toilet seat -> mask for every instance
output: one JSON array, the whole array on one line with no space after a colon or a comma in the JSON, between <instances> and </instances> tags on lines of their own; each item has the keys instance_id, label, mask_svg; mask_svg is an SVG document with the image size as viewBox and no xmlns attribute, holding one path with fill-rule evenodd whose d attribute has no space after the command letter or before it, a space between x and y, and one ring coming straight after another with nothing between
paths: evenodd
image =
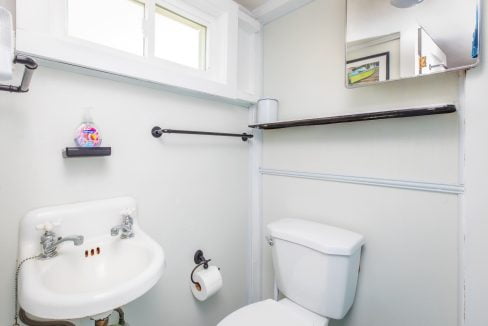
<instances>
[{"instance_id":1,"label":"toilet seat","mask_svg":"<svg viewBox=\"0 0 488 326\"><path fill-rule=\"evenodd\" d=\"M221 321L217 326L304 326L325 326L329 323L327 319L304 309L287 299L284 299L279 302L269 299L246 306L232 313Z\"/></svg>"}]
</instances>

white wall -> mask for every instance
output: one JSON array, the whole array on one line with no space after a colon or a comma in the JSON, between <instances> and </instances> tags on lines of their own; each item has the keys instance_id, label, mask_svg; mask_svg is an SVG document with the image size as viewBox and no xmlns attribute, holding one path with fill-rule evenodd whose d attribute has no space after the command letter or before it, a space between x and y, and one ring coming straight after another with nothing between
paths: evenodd
<instances>
[{"instance_id":1,"label":"white wall","mask_svg":"<svg viewBox=\"0 0 488 326\"><path fill-rule=\"evenodd\" d=\"M459 249L460 228L459 199L457 195L357 185L265 175L263 179L263 223L286 217L301 217L352 230L364 234L366 240L356 301L350 313L341 321L333 321L332 325L358 326L457 325L461 294L458 268L460 260ZM349 90L344 87L344 49L345 1L316 0L307 6L266 26L264 32L264 81L265 95L278 97L281 102L280 119L306 118L444 102L456 102L458 98L458 76L454 73ZM264 132L263 168L286 171L298 171L400 180L417 181L456 185L460 183L459 166L460 140L459 114L278 130ZM272 268L269 249L265 245L263 273L264 281L263 293L266 298L272 295Z\"/></svg>"},{"instance_id":2,"label":"white wall","mask_svg":"<svg viewBox=\"0 0 488 326\"><path fill-rule=\"evenodd\" d=\"M166 92L41 67L34 75L30 93L24 94L0 93L0 137L3 141L0 165L0 202L3 233L0 242L0 255L3 267L0 271L0 288L4 289L0 295L0 319L3 324L9 324L13 317L13 291L18 225L20 219L28 211L38 207L127 195L135 197L139 204L141 225L164 249L167 256L167 269L161 281L147 294L126 307L127 319L133 325L192 325L213 326L228 313L247 303L246 271L248 214L248 144L236 139L182 135L169 135L159 139L152 138L150 131L154 125L178 129L194 129L237 132L246 131L248 113L246 109L216 102L181 96ZM113 146L113 156L104 158L62 159L61 150L66 146L72 146L75 128L80 124L85 106L94 106L93 115L102 132L104 145ZM199 247L222 269L224 284L223 290L207 302L201 303L192 298L189 288L189 274L194 265L193 254ZM86 320L83 325L93 325Z\"/></svg>"},{"instance_id":3,"label":"white wall","mask_svg":"<svg viewBox=\"0 0 488 326\"><path fill-rule=\"evenodd\" d=\"M466 189L464 205L466 241L465 252L466 286L466 326L488 325L488 311L485 306L488 301L488 261L486 252L488 247L488 207L486 197L486 186L488 182L488 175L487 171L488 161L487 141L488 137L488 112L486 104L486 87L488 80L487 54L488 48L488 34L484 28L481 34L481 67L467 72L466 85L466 136L465 177ZM485 27L488 17L488 6L482 6L481 18Z\"/></svg>"}]
</instances>

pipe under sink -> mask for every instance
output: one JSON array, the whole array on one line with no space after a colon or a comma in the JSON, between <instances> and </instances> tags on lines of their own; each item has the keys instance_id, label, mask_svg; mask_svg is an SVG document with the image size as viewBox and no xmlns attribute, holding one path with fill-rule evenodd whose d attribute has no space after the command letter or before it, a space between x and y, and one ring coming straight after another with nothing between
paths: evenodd
<instances>
[{"instance_id":1,"label":"pipe under sink","mask_svg":"<svg viewBox=\"0 0 488 326\"><path fill-rule=\"evenodd\" d=\"M22 322L26 325L31 326L75 326L75 324L69 321L60 320L54 321L40 321L34 320L28 317L25 311L21 308L19 311L19 317ZM117 325L120 326L130 326L125 320L125 314L122 308L118 308L113 311L117 312L119 317ZM108 325L108 317L105 319L95 321L95 326L104 326Z\"/></svg>"}]
</instances>

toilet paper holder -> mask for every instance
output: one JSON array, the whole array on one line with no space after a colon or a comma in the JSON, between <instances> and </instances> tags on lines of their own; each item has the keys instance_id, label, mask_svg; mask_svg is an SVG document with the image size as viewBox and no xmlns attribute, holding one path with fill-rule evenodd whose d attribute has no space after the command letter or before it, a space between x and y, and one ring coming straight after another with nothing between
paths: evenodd
<instances>
[{"instance_id":1,"label":"toilet paper holder","mask_svg":"<svg viewBox=\"0 0 488 326\"><path fill-rule=\"evenodd\" d=\"M205 269L209 268L208 267L208 262L212 261L210 260L212 259L205 259L204 254L202 250L197 250L194 255L194 260L195 264L200 265L202 265L203 264Z\"/></svg>"},{"instance_id":2,"label":"toilet paper holder","mask_svg":"<svg viewBox=\"0 0 488 326\"><path fill-rule=\"evenodd\" d=\"M198 268L199 267L203 265L204 269L208 269L209 265L207 264L212 260L210 259L206 259L202 250L197 250L194 255L194 260L195 264L197 264L194 268L191 273L191 282L197 286L197 287L201 285L198 282L194 281L193 276L195 272Z\"/></svg>"},{"instance_id":3,"label":"toilet paper holder","mask_svg":"<svg viewBox=\"0 0 488 326\"><path fill-rule=\"evenodd\" d=\"M212 259L206 259L202 251L198 250L194 255L194 261L196 265L192 270L190 278L191 279L190 288L192 295L199 301L205 301L217 293L223 287L223 279L220 270L221 269L214 265L210 266L209 263Z\"/></svg>"}]
</instances>

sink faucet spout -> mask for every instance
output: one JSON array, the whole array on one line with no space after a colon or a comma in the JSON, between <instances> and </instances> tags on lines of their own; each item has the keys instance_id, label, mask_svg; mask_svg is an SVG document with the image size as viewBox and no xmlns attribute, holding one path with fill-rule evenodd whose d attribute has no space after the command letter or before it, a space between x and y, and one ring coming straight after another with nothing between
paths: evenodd
<instances>
[{"instance_id":1,"label":"sink faucet spout","mask_svg":"<svg viewBox=\"0 0 488 326\"><path fill-rule=\"evenodd\" d=\"M57 237L55 233L51 231L47 231L41 236L41 241L42 251L41 258L46 259L54 257L58 254L57 250L57 246L61 243L71 241L76 246L81 246L84 242L84 237L80 235L76 235L64 237Z\"/></svg>"},{"instance_id":2,"label":"sink faucet spout","mask_svg":"<svg viewBox=\"0 0 488 326\"><path fill-rule=\"evenodd\" d=\"M75 236L70 236L59 238L58 239L53 245L56 246L63 242L65 242L72 241L75 246L79 246L83 244L84 242L84 237L80 235L73 235Z\"/></svg>"}]
</instances>

